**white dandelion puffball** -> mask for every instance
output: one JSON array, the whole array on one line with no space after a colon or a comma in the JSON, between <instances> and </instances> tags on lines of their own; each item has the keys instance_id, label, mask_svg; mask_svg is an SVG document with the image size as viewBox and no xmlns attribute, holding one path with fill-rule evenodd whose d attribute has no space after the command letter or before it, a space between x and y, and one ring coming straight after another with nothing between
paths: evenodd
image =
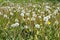
<instances>
[{"instance_id":1,"label":"white dandelion puffball","mask_svg":"<svg viewBox=\"0 0 60 40\"><path fill-rule=\"evenodd\" d=\"M26 13L26 16L30 16L30 13Z\"/></svg>"},{"instance_id":2,"label":"white dandelion puffball","mask_svg":"<svg viewBox=\"0 0 60 40\"><path fill-rule=\"evenodd\" d=\"M24 17L24 13L19 14L23 17Z\"/></svg>"},{"instance_id":3,"label":"white dandelion puffball","mask_svg":"<svg viewBox=\"0 0 60 40\"><path fill-rule=\"evenodd\" d=\"M5 14L3 15L5 19L6 18L9 19L9 17Z\"/></svg>"},{"instance_id":4,"label":"white dandelion puffball","mask_svg":"<svg viewBox=\"0 0 60 40\"><path fill-rule=\"evenodd\" d=\"M15 27L19 26L19 23L15 23L11 25L11 27Z\"/></svg>"},{"instance_id":5,"label":"white dandelion puffball","mask_svg":"<svg viewBox=\"0 0 60 40\"><path fill-rule=\"evenodd\" d=\"M50 19L50 15L49 15L45 17L44 16L44 21L48 21Z\"/></svg>"},{"instance_id":6,"label":"white dandelion puffball","mask_svg":"<svg viewBox=\"0 0 60 40\"><path fill-rule=\"evenodd\" d=\"M19 22L19 21L16 17L15 22Z\"/></svg>"},{"instance_id":7,"label":"white dandelion puffball","mask_svg":"<svg viewBox=\"0 0 60 40\"><path fill-rule=\"evenodd\" d=\"M50 8L50 6L45 6L46 9Z\"/></svg>"},{"instance_id":8,"label":"white dandelion puffball","mask_svg":"<svg viewBox=\"0 0 60 40\"><path fill-rule=\"evenodd\" d=\"M11 11L10 14L12 17L14 15Z\"/></svg>"},{"instance_id":9,"label":"white dandelion puffball","mask_svg":"<svg viewBox=\"0 0 60 40\"><path fill-rule=\"evenodd\" d=\"M43 18L40 16L38 16L38 18Z\"/></svg>"},{"instance_id":10,"label":"white dandelion puffball","mask_svg":"<svg viewBox=\"0 0 60 40\"><path fill-rule=\"evenodd\" d=\"M37 5L33 5L34 9L36 6Z\"/></svg>"},{"instance_id":11,"label":"white dandelion puffball","mask_svg":"<svg viewBox=\"0 0 60 40\"><path fill-rule=\"evenodd\" d=\"M25 13L25 10L20 11L23 13Z\"/></svg>"},{"instance_id":12,"label":"white dandelion puffball","mask_svg":"<svg viewBox=\"0 0 60 40\"><path fill-rule=\"evenodd\" d=\"M25 24L24 28L28 28L27 24L26 26Z\"/></svg>"},{"instance_id":13,"label":"white dandelion puffball","mask_svg":"<svg viewBox=\"0 0 60 40\"><path fill-rule=\"evenodd\" d=\"M35 24L36 29L37 28L40 28L40 25L39 24Z\"/></svg>"},{"instance_id":14,"label":"white dandelion puffball","mask_svg":"<svg viewBox=\"0 0 60 40\"><path fill-rule=\"evenodd\" d=\"M31 21L35 21L35 17L33 17L32 16Z\"/></svg>"},{"instance_id":15,"label":"white dandelion puffball","mask_svg":"<svg viewBox=\"0 0 60 40\"><path fill-rule=\"evenodd\" d=\"M34 12L32 16L35 17L37 16Z\"/></svg>"}]
</instances>

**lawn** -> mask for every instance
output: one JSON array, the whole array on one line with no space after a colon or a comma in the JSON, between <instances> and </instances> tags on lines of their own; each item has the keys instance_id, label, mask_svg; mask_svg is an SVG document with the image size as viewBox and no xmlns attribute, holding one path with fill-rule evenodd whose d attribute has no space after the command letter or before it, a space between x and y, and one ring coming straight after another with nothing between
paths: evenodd
<instances>
[{"instance_id":1,"label":"lawn","mask_svg":"<svg viewBox=\"0 0 60 40\"><path fill-rule=\"evenodd\" d=\"M0 40L60 40L60 4L59 0L57 1L58 0L53 1L53 0L48 1L50 0L43 1L45 0L31 0L33 1L29 0L24 0L26 1L22 0L23 1L20 0L16 1L18 0L14 0L6 1L8 0L3 1L5 0L0 0Z\"/></svg>"}]
</instances>

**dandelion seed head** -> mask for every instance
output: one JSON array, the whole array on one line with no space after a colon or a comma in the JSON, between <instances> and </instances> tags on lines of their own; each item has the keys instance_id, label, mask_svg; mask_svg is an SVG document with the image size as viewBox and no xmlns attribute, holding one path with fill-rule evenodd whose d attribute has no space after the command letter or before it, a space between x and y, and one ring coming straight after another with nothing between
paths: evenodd
<instances>
[{"instance_id":1,"label":"dandelion seed head","mask_svg":"<svg viewBox=\"0 0 60 40\"><path fill-rule=\"evenodd\" d=\"M9 17L5 14L3 15L5 19L6 18L9 19Z\"/></svg>"},{"instance_id":2,"label":"dandelion seed head","mask_svg":"<svg viewBox=\"0 0 60 40\"><path fill-rule=\"evenodd\" d=\"M48 17L44 17L44 21L48 21L49 18Z\"/></svg>"},{"instance_id":3,"label":"dandelion seed head","mask_svg":"<svg viewBox=\"0 0 60 40\"><path fill-rule=\"evenodd\" d=\"M19 23L15 23L11 25L11 27L15 27L19 26Z\"/></svg>"},{"instance_id":4,"label":"dandelion seed head","mask_svg":"<svg viewBox=\"0 0 60 40\"><path fill-rule=\"evenodd\" d=\"M41 16L38 16L38 18L41 18Z\"/></svg>"},{"instance_id":5,"label":"dandelion seed head","mask_svg":"<svg viewBox=\"0 0 60 40\"><path fill-rule=\"evenodd\" d=\"M31 21L35 21L35 18L33 17L32 16Z\"/></svg>"},{"instance_id":6,"label":"dandelion seed head","mask_svg":"<svg viewBox=\"0 0 60 40\"><path fill-rule=\"evenodd\" d=\"M27 16L30 16L30 13L26 13Z\"/></svg>"},{"instance_id":7,"label":"dandelion seed head","mask_svg":"<svg viewBox=\"0 0 60 40\"><path fill-rule=\"evenodd\" d=\"M36 29L37 28L40 28L40 25L39 24L35 24Z\"/></svg>"},{"instance_id":8,"label":"dandelion seed head","mask_svg":"<svg viewBox=\"0 0 60 40\"><path fill-rule=\"evenodd\" d=\"M34 9L36 6L37 5L33 5Z\"/></svg>"},{"instance_id":9,"label":"dandelion seed head","mask_svg":"<svg viewBox=\"0 0 60 40\"><path fill-rule=\"evenodd\" d=\"M38 16L34 13L31 15L34 17Z\"/></svg>"},{"instance_id":10,"label":"dandelion seed head","mask_svg":"<svg viewBox=\"0 0 60 40\"><path fill-rule=\"evenodd\" d=\"M28 28L27 24L26 26L25 24L24 28Z\"/></svg>"},{"instance_id":11,"label":"dandelion seed head","mask_svg":"<svg viewBox=\"0 0 60 40\"><path fill-rule=\"evenodd\" d=\"M16 17L15 22L19 22L19 21Z\"/></svg>"},{"instance_id":12,"label":"dandelion seed head","mask_svg":"<svg viewBox=\"0 0 60 40\"><path fill-rule=\"evenodd\" d=\"M14 15L11 11L10 14L12 17Z\"/></svg>"},{"instance_id":13,"label":"dandelion seed head","mask_svg":"<svg viewBox=\"0 0 60 40\"><path fill-rule=\"evenodd\" d=\"M19 14L23 17L24 17L24 13Z\"/></svg>"}]
</instances>

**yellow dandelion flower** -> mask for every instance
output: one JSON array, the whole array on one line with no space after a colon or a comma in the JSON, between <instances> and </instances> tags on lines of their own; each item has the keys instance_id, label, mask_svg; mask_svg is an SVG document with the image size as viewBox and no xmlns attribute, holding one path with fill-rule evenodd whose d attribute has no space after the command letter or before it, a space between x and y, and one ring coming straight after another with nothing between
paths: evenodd
<instances>
[{"instance_id":1,"label":"yellow dandelion flower","mask_svg":"<svg viewBox=\"0 0 60 40\"><path fill-rule=\"evenodd\" d=\"M51 23L49 20L48 22L49 26Z\"/></svg>"}]
</instances>

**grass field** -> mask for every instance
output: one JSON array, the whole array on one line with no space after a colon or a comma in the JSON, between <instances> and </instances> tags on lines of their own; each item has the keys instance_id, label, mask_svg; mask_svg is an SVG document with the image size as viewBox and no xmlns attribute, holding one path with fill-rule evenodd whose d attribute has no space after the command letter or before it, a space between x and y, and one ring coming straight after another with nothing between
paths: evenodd
<instances>
[{"instance_id":1,"label":"grass field","mask_svg":"<svg viewBox=\"0 0 60 40\"><path fill-rule=\"evenodd\" d=\"M60 40L60 2L58 2L59 0L58 1L54 0L56 1L50 0L52 1L46 0L48 1L41 0L43 1L39 0L32 0L34 1L29 0L23 1L25 0L20 1L22 0L15 1L17 0L13 1L12 0L8 1L0 0L0 40Z\"/></svg>"}]
</instances>

